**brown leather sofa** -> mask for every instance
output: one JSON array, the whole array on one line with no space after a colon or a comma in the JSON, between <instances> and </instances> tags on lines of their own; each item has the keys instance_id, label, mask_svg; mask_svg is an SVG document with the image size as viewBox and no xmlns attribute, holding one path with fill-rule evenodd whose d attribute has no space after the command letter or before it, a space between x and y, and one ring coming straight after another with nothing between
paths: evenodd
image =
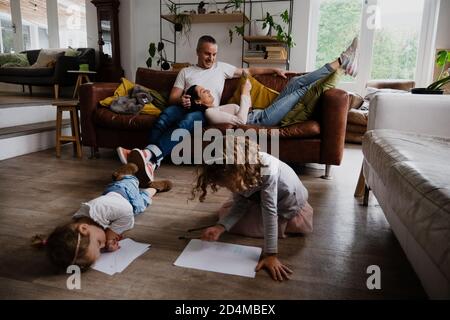
<instances>
[{"instance_id":1,"label":"brown leather sofa","mask_svg":"<svg viewBox=\"0 0 450 320\"><path fill-rule=\"evenodd\" d=\"M317 163L326 165L326 177L329 176L331 165L340 165L343 155L345 134L349 101L347 92L337 89L331 89L322 95L314 116L312 120L282 128L280 128L280 159L286 162L296 164ZM112 95L118 85L117 83L92 83L81 86L80 91L81 121L82 140L83 146L91 146L91 156L94 156L97 148L114 148L121 146L129 148L144 147L148 144L148 138L151 127L158 118L148 115L140 115L136 116L117 114L99 105L99 101ZM138 68L136 76L136 83L157 90L168 95L176 79L177 72L159 71L142 68ZM270 75L256 76L260 82L269 87L279 91L287 84L288 80ZM226 102L233 94L238 84L238 78L226 81L221 103ZM242 126L243 130L251 126Z\"/></svg>"}]
</instances>

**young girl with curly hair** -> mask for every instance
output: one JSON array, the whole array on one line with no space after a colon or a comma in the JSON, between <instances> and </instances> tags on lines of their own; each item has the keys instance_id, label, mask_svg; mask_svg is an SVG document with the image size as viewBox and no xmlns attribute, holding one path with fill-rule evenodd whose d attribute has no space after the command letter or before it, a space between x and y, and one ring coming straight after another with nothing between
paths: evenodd
<instances>
[{"instance_id":1,"label":"young girl with curly hair","mask_svg":"<svg viewBox=\"0 0 450 320\"><path fill-rule=\"evenodd\" d=\"M196 184L192 192L194 197L199 195L200 201L204 201L209 187L215 192L220 187L228 188L233 194L232 203L228 211L221 216L217 224L204 230L201 239L208 241L217 241L222 234L226 231L238 233L249 236L264 236L264 253L255 271L266 268L274 280L281 281L288 279L292 271L278 259L278 237L284 237L286 233L301 233L306 234L312 232L312 209L308 203L308 192L294 171L287 164L268 154L260 151L258 145L249 139L244 139L237 137L227 137L223 143L224 148L212 161L208 161L199 168Z\"/></svg>"}]
</instances>

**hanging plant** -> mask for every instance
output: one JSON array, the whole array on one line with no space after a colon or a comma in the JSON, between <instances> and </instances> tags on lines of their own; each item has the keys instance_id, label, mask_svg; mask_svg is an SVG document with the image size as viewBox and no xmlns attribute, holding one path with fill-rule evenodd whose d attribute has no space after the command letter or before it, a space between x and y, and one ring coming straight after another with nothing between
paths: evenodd
<instances>
[{"instance_id":1,"label":"hanging plant","mask_svg":"<svg viewBox=\"0 0 450 320\"><path fill-rule=\"evenodd\" d=\"M165 50L164 44L163 42L159 42L157 48L155 44L156 43L151 42L149 46L149 52L148 50L150 57L147 59L146 63L148 68L151 68L153 63L153 59L155 58L156 52L158 52L159 57L157 61L156 61L158 66L161 66L162 71L163 70L168 70L170 69L170 65L167 60L167 56Z\"/></svg>"}]
</instances>

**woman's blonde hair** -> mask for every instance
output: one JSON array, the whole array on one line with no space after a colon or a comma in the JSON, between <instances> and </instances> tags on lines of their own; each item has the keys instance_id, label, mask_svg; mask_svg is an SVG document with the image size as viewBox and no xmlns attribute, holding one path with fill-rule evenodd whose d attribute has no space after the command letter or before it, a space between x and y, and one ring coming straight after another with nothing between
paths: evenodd
<instances>
[{"instance_id":1,"label":"woman's blonde hair","mask_svg":"<svg viewBox=\"0 0 450 320\"><path fill-rule=\"evenodd\" d=\"M239 191L244 191L262 184L261 170L264 166L260 163L259 148L258 144L247 137L233 136L226 136L223 142L223 148L211 161L207 161L198 168L196 181L192 191L192 200L198 195L201 202L205 201L209 186L215 193L218 189L217 185L228 180L233 179Z\"/></svg>"},{"instance_id":2,"label":"woman's blonde hair","mask_svg":"<svg viewBox=\"0 0 450 320\"><path fill-rule=\"evenodd\" d=\"M46 250L48 257L52 264L64 271L70 265L75 264L79 266L82 270L86 270L94 261L89 261L85 258L90 241L89 236L84 236L77 230L78 222L74 221L65 225L57 227L48 237L41 235L37 235L32 238L32 247L41 248Z\"/></svg>"}]
</instances>

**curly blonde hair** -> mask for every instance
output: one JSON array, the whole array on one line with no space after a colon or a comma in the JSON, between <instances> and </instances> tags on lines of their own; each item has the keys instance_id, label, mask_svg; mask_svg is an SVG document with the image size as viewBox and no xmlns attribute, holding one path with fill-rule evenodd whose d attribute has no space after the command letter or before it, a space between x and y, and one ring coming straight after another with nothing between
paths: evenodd
<instances>
[{"instance_id":1,"label":"curly blonde hair","mask_svg":"<svg viewBox=\"0 0 450 320\"><path fill-rule=\"evenodd\" d=\"M213 192L217 192L219 183L220 185L227 181L234 180L237 191L241 192L256 187L262 183L262 179L261 170L264 166L260 160L258 144L247 137L228 137L224 138L223 148L217 156L213 159L212 163L205 163L200 166L197 171L197 177L192 192L192 199L199 195L200 203L204 201L208 193L208 186Z\"/></svg>"}]
</instances>

